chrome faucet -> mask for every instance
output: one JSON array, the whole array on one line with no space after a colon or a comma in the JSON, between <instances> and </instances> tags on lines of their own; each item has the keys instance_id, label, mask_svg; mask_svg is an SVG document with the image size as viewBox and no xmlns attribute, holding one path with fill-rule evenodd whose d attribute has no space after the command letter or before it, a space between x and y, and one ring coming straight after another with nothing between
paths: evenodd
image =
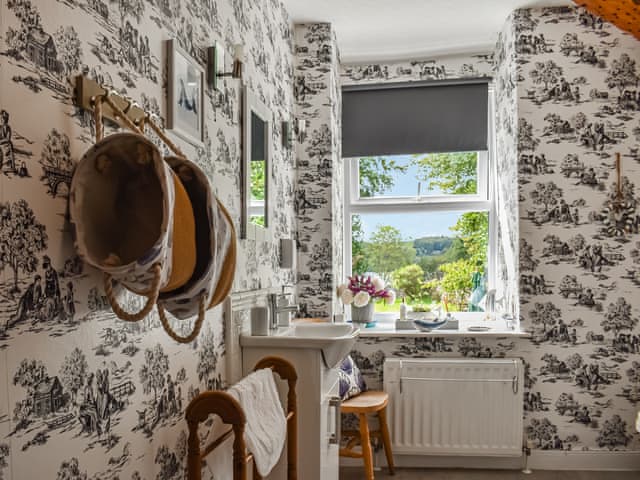
<instances>
[{"instance_id":1,"label":"chrome faucet","mask_svg":"<svg viewBox=\"0 0 640 480\"><path fill-rule=\"evenodd\" d=\"M268 301L270 316L270 325L271 329L276 329L279 325L279 314L284 312L291 313L296 313L300 310L297 304L289 304L288 295L284 293L284 286L283 288L283 294L278 294L274 293L268 295ZM283 306L281 300L284 300L285 304Z\"/></svg>"}]
</instances>

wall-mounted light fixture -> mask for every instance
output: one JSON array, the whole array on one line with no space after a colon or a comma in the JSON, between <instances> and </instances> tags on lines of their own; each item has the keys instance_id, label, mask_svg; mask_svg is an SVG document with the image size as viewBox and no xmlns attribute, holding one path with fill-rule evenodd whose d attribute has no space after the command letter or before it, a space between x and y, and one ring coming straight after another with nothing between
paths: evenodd
<instances>
[{"instance_id":1,"label":"wall-mounted light fixture","mask_svg":"<svg viewBox=\"0 0 640 480\"><path fill-rule=\"evenodd\" d=\"M243 71L244 49L243 45L234 45L234 58L232 70L225 73L225 52L224 48L219 42L215 42L214 45L207 49L208 83L211 88L221 91L221 83L218 78L229 77L238 79L242 78Z\"/></svg>"},{"instance_id":2,"label":"wall-mounted light fixture","mask_svg":"<svg viewBox=\"0 0 640 480\"><path fill-rule=\"evenodd\" d=\"M296 119L294 123L294 132L298 143L303 143L306 138L306 133L307 123L305 119Z\"/></svg>"}]
</instances>

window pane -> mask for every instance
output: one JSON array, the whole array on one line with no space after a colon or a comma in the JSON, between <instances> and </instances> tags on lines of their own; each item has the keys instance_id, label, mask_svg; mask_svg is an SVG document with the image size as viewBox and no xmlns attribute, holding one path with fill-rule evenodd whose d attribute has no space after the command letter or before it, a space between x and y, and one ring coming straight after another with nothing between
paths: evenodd
<instances>
[{"instance_id":1,"label":"window pane","mask_svg":"<svg viewBox=\"0 0 640 480\"><path fill-rule=\"evenodd\" d=\"M454 153L442 153L364 157L359 159L359 192L361 198L382 197L409 197L451 194L476 194L478 190L478 152L456 152Z\"/></svg>"},{"instance_id":2,"label":"window pane","mask_svg":"<svg viewBox=\"0 0 640 480\"><path fill-rule=\"evenodd\" d=\"M380 276L399 293L397 303L391 306L376 304L376 312L398 311L403 294L409 306L426 305L433 309L441 306L449 311L469 311L469 298L474 290L480 287L475 293L473 302L477 302L486 284L483 278L487 270L488 212L430 212L405 214L361 214L352 216L352 270L354 274L374 273Z\"/></svg>"}]
</instances>

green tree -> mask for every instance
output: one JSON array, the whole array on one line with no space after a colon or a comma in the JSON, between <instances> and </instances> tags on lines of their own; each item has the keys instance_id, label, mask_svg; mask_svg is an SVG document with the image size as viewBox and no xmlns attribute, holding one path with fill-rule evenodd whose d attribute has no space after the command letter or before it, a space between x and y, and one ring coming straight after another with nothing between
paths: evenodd
<instances>
[{"instance_id":1,"label":"green tree","mask_svg":"<svg viewBox=\"0 0 640 480\"><path fill-rule=\"evenodd\" d=\"M465 252L471 264L477 266L482 273L487 260L488 238L489 219L487 212L469 212L460 216L456 224L451 229L458 234L457 236L462 243Z\"/></svg>"},{"instance_id":2,"label":"green tree","mask_svg":"<svg viewBox=\"0 0 640 480\"><path fill-rule=\"evenodd\" d=\"M408 165L401 165L392 157L365 157L359 159L360 191L360 196L365 198L383 194L394 186L394 173L406 173Z\"/></svg>"},{"instance_id":3,"label":"green tree","mask_svg":"<svg viewBox=\"0 0 640 480\"><path fill-rule=\"evenodd\" d=\"M415 158L416 163L419 168L419 180L428 181L429 190L437 189L448 194L477 194L477 152L457 152L455 153L445 153L431 154ZM468 256L472 264L485 266L488 242L488 214L484 212L469 212L461 215L452 230L458 233L457 237L461 240L464 251L458 250L458 254L453 260L457 260L464 256Z\"/></svg>"},{"instance_id":4,"label":"green tree","mask_svg":"<svg viewBox=\"0 0 640 480\"><path fill-rule=\"evenodd\" d=\"M476 266L468 259L459 259L459 260L441 265L439 269L444 275L438 283L438 287L448 311L462 311L466 308L467 300L472 290L472 278L473 274L476 270Z\"/></svg>"},{"instance_id":5,"label":"green tree","mask_svg":"<svg viewBox=\"0 0 640 480\"><path fill-rule=\"evenodd\" d=\"M456 261L441 265L439 270L445 274L440 282L441 289L446 295L447 302L454 305L455 310L462 311L466 309L468 297L470 296L473 286L472 281L473 273L477 270L477 266L473 262L468 259L460 259Z\"/></svg>"},{"instance_id":6,"label":"green tree","mask_svg":"<svg viewBox=\"0 0 640 480\"><path fill-rule=\"evenodd\" d=\"M477 193L477 152L457 152L455 153L441 153L429 154L422 156L415 156L414 161L418 168L418 181L427 182L428 190L440 190L444 193L455 194L473 194Z\"/></svg>"},{"instance_id":7,"label":"green tree","mask_svg":"<svg viewBox=\"0 0 640 480\"><path fill-rule=\"evenodd\" d=\"M352 215L352 270L353 274L363 274L369 270L368 260L365 249L364 234L362 226L362 218L358 215Z\"/></svg>"},{"instance_id":8,"label":"green tree","mask_svg":"<svg viewBox=\"0 0 640 480\"><path fill-rule=\"evenodd\" d=\"M249 162L251 171L250 173L251 193L251 198L255 200L265 200L265 189L266 185L265 176L265 169L266 163L263 159L262 161L253 161Z\"/></svg>"},{"instance_id":9,"label":"green tree","mask_svg":"<svg viewBox=\"0 0 640 480\"><path fill-rule=\"evenodd\" d=\"M416 300L420 298L424 290L424 271L418 264L411 264L400 268L393 272L392 276L394 287L412 300Z\"/></svg>"},{"instance_id":10,"label":"green tree","mask_svg":"<svg viewBox=\"0 0 640 480\"><path fill-rule=\"evenodd\" d=\"M366 256L368 259L370 269L378 274L387 282L389 282L391 273L401 267L409 263L413 263L415 256L415 250L411 244L403 241L400 231L396 227L379 225L376 231L372 234L371 241L365 245Z\"/></svg>"}]
</instances>

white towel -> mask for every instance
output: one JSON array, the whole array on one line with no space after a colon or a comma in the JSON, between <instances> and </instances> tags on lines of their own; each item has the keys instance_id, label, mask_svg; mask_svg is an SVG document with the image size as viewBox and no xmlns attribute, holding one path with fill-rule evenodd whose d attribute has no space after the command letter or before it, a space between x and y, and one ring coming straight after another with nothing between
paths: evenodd
<instances>
[{"instance_id":1,"label":"white towel","mask_svg":"<svg viewBox=\"0 0 640 480\"><path fill-rule=\"evenodd\" d=\"M238 401L242 407L246 416L245 441L248 449L253 455L257 469L261 476L267 476L277 463L281 455L285 442L287 429L286 420L271 369L263 369L252 373L233 386L228 389L228 393Z\"/></svg>"}]
</instances>

